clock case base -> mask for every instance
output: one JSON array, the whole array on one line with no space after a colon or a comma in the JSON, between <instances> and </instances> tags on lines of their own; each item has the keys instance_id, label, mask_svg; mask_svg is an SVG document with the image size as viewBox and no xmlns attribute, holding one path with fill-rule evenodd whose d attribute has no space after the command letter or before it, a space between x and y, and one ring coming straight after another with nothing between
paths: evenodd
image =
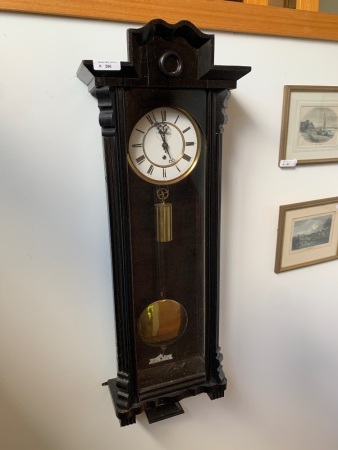
<instances>
[{"instance_id":1,"label":"clock case base","mask_svg":"<svg viewBox=\"0 0 338 450\"><path fill-rule=\"evenodd\" d=\"M188 397L195 396L202 393L207 393L210 399L213 400L224 397L224 392L226 388L226 378L223 383L207 383L200 385L187 387L186 390L181 389L166 396L152 398L145 401L135 403L127 409L123 409L118 406L118 386L117 388L118 378L107 380L102 386L108 386L115 409L116 416L120 421L120 426L125 426L130 425L136 422L136 416L144 411L150 424L173 417L185 413L179 402L181 400Z\"/></svg>"},{"instance_id":2,"label":"clock case base","mask_svg":"<svg viewBox=\"0 0 338 450\"><path fill-rule=\"evenodd\" d=\"M250 72L251 68L242 66L217 66L213 64L214 50L214 36L202 33L191 22L183 21L172 26L159 19L150 22L142 28L128 30L128 50L130 62L121 62L121 70L114 71L94 69L92 60L83 60L77 73L78 78L88 86L88 90L97 98L100 111L99 120L102 130L105 159L110 225L118 364L117 378L109 380L103 384L109 387L116 414L122 427L135 423L137 415L145 411L151 423L168 418L183 412L179 403L182 399L206 392L211 399L217 399L224 396L226 381L221 365L222 357L218 344L219 324L219 268L221 164L223 126L226 121L225 109L230 90L236 88L237 80ZM174 96L181 103L180 108L185 109L185 96L195 97L194 92L203 92L208 100L206 117L208 122L206 134L208 161L206 170L205 273L205 315L204 330L200 330L205 339L205 370L203 376L198 372L195 377L183 379L177 383L150 387L145 394L139 391L137 377L138 370L135 352L135 320L132 303L132 280L129 215L127 206L129 202L127 179L128 172L125 143L126 135L125 99L127 92L133 90L145 93L150 90ZM149 110L157 106L148 102ZM198 104L193 114L199 112Z\"/></svg>"}]
</instances>

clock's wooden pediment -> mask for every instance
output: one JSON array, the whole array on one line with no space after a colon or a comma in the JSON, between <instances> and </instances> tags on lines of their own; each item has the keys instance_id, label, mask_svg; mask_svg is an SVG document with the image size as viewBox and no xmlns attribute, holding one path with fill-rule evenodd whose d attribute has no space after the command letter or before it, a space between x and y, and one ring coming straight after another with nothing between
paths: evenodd
<instances>
[{"instance_id":1,"label":"clock's wooden pediment","mask_svg":"<svg viewBox=\"0 0 338 450\"><path fill-rule=\"evenodd\" d=\"M231 89L236 88L236 83L238 79L250 72L251 68L244 66L217 66L213 65L214 55L214 36L200 32L191 22L181 21L173 26L157 18L141 28L128 30L128 48L129 62L121 62L121 70L94 70L92 61L83 61L78 72L78 77L87 84L90 90L96 87L107 86L170 88L210 88Z\"/></svg>"}]
</instances>

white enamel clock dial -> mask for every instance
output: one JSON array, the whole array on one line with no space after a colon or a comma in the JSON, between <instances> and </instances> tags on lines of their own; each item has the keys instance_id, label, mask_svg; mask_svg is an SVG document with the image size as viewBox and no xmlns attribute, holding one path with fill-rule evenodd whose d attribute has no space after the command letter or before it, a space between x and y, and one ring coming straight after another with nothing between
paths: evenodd
<instances>
[{"instance_id":1,"label":"white enamel clock dial","mask_svg":"<svg viewBox=\"0 0 338 450\"><path fill-rule=\"evenodd\" d=\"M153 110L142 117L136 124L131 133L129 141L128 160L131 167L140 177L153 184L171 184L180 181L192 171L198 160L200 152L201 138L199 129L192 117L182 110L169 107L162 107Z\"/></svg>"}]
</instances>

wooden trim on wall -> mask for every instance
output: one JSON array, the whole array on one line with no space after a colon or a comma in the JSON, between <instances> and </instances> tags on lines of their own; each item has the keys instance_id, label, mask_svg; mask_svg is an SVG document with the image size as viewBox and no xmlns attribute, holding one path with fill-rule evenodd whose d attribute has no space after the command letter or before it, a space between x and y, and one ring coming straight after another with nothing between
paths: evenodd
<instances>
[{"instance_id":1,"label":"wooden trim on wall","mask_svg":"<svg viewBox=\"0 0 338 450\"><path fill-rule=\"evenodd\" d=\"M318 12L319 8L319 0L297 0L296 4L296 8L300 10L313 11L314 11Z\"/></svg>"},{"instance_id":2,"label":"wooden trim on wall","mask_svg":"<svg viewBox=\"0 0 338 450\"><path fill-rule=\"evenodd\" d=\"M0 10L5 11L19 12L115 21L130 23L145 23L152 19L160 18L174 24L180 20L190 20L198 27L205 30L222 31L267 35L329 40L338 41L338 14L330 14L285 8L240 3L231 1L217 0L173 0L167 1L159 0L31 0L1 0Z\"/></svg>"},{"instance_id":3,"label":"wooden trim on wall","mask_svg":"<svg viewBox=\"0 0 338 450\"><path fill-rule=\"evenodd\" d=\"M243 0L244 5L245 4L249 4L262 5L268 6L268 0Z\"/></svg>"}]
</instances>

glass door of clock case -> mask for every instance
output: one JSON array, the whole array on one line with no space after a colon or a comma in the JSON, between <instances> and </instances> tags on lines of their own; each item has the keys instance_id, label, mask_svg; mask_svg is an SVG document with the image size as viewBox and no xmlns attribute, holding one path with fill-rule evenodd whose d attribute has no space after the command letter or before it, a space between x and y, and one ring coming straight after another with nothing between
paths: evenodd
<instances>
[{"instance_id":1,"label":"glass door of clock case","mask_svg":"<svg viewBox=\"0 0 338 450\"><path fill-rule=\"evenodd\" d=\"M206 381L205 356L205 178L206 151L204 137L207 124L206 111L206 92L202 90L180 91L167 91L131 89L125 93L124 101L127 113L126 133L128 137L138 120L151 111L160 108L151 120L165 125L167 118L159 116L162 108L177 108L190 116L199 129L201 139L198 159L193 169L178 181L171 180L167 185L164 178L160 183L141 178L129 164L128 173L130 225L131 229L132 281L135 346L138 394L140 400L153 397L157 389L168 392L172 391L185 384L193 385ZM161 138L159 134L158 150L163 152ZM141 159L141 164L147 164Z\"/></svg>"}]
</instances>

